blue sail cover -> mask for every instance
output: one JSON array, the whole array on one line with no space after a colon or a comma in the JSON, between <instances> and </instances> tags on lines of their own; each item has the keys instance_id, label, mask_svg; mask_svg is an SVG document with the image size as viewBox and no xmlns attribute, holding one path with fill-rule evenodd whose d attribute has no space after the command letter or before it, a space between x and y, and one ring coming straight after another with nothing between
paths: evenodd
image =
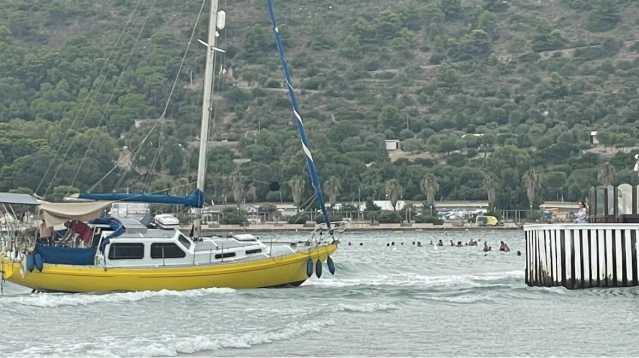
<instances>
[{"instance_id":1,"label":"blue sail cover","mask_svg":"<svg viewBox=\"0 0 639 358\"><path fill-rule=\"evenodd\" d=\"M143 193L81 193L78 198L91 200L104 201L140 202L160 204L181 205L197 208L202 208L204 203L204 196L203 192L199 190L196 190L188 196L183 197L177 196L172 196L163 194Z\"/></svg>"},{"instance_id":2,"label":"blue sail cover","mask_svg":"<svg viewBox=\"0 0 639 358\"><path fill-rule=\"evenodd\" d=\"M47 246L38 244L32 255L39 254L42 258L43 262L53 264L78 265L93 265L95 260L96 248L73 248L65 247Z\"/></svg>"},{"instance_id":3,"label":"blue sail cover","mask_svg":"<svg viewBox=\"0 0 639 358\"><path fill-rule=\"evenodd\" d=\"M276 43L281 63L283 73L286 83L288 91L288 96L293 114L294 120L301 142L305 157L306 165L315 197L318 201L323 214L324 219L328 229L331 230L330 217L326 208L317 168L312 156L310 149L309 141L306 135L304 128L303 120L300 113L298 100L295 93L289 68L284 49L283 41L277 25L276 17L274 12L272 0L267 0L268 11L272 24Z\"/></svg>"}]
</instances>

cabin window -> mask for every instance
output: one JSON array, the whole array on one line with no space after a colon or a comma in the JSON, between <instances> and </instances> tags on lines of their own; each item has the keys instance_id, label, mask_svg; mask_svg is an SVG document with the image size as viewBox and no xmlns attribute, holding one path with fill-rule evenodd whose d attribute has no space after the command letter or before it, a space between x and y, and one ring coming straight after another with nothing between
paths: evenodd
<instances>
[{"instance_id":1,"label":"cabin window","mask_svg":"<svg viewBox=\"0 0 639 358\"><path fill-rule=\"evenodd\" d=\"M236 253L234 252L226 252L228 253L216 254L215 257L216 259L220 259L224 258L235 257L236 255Z\"/></svg>"},{"instance_id":2,"label":"cabin window","mask_svg":"<svg viewBox=\"0 0 639 358\"><path fill-rule=\"evenodd\" d=\"M250 250L246 250L246 254L248 255L260 253L262 252L262 249L252 249Z\"/></svg>"},{"instance_id":3,"label":"cabin window","mask_svg":"<svg viewBox=\"0 0 639 358\"><path fill-rule=\"evenodd\" d=\"M141 259L144 258L144 244L140 243L115 243L110 245L109 255L109 259L113 260Z\"/></svg>"},{"instance_id":4,"label":"cabin window","mask_svg":"<svg viewBox=\"0 0 639 358\"><path fill-rule=\"evenodd\" d=\"M179 242L187 249L190 249L191 243L187 238L182 235L181 234L178 238Z\"/></svg>"},{"instance_id":5,"label":"cabin window","mask_svg":"<svg viewBox=\"0 0 639 358\"><path fill-rule=\"evenodd\" d=\"M153 243L151 246L151 259L174 258L182 258L186 256L185 252L181 249L174 243Z\"/></svg>"}]
</instances>

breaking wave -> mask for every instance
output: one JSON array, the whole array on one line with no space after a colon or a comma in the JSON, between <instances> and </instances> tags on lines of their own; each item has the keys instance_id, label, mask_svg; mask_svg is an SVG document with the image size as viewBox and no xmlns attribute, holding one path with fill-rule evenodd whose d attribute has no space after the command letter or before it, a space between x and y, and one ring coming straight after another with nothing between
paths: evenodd
<instances>
[{"instance_id":1,"label":"breaking wave","mask_svg":"<svg viewBox=\"0 0 639 358\"><path fill-rule=\"evenodd\" d=\"M287 340L304 335L308 333L319 332L324 328L336 324L331 320L317 320L302 322L294 322L281 328L264 331L254 331L237 334L196 335L185 337L173 335L163 335L152 338L146 337L140 337L132 339L125 337L105 337L95 342L78 344L42 346L23 350L9 355L16 357L48 356L53 357L83 357L87 356L102 357L171 357L183 354L192 354L202 352L210 352L225 349L246 349L259 345L272 343L278 341Z\"/></svg>"},{"instance_id":2,"label":"breaking wave","mask_svg":"<svg viewBox=\"0 0 639 358\"><path fill-rule=\"evenodd\" d=\"M103 303L121 303L134 302L153 298L164 297L199 297L218 294L231 294L237 291L229 288L208 288L188 291L174 291L166 290L117 293L103 294L75 294L53 293L43 293L0 297L0 304L13 304L37 307L45 307L49 308L53 307L70 306L85 306Z\"/></svg>"}]
</instances>

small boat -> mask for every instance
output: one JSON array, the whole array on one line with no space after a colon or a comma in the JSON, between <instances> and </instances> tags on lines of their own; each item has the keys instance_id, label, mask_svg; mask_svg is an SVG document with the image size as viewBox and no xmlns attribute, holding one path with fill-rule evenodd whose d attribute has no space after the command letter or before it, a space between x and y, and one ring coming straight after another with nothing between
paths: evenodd
<instances>
[{"instance_id":1,"label":"small boat","mask_svg":"<svg viewBox=\"0 0 639 358\"><path fill-rule=\"evenodd\" d=\"M6 235L0 235L0 267L2 279L40 291L75 292L110 292L156 290L184 290L215 287L248 288L299 286L314 273L320 278L324 261L333 274L336 266L329 256L336 251L338 243L334 236L335 227L326 208L317 169L311 153L287 63L271 0L267 0L268 9L287 87L294 120L305 157L309 179L314 190L313 198L321 209L324 221L307 240L296 242L263 242L251 235L237 235L229 237L208 237L202 234L199 217L204 201L204 191L208 137L208 124L213 108L212 96L215 52L221 50L215 47L216 33L224 28L225 14L218 10L218 0L211 0L204 93L197 185L197 189L189 196L183 197L143 193L82 193L78 198L86 201L66 203L51 203L40 201L29 195L15 194L0 195L0 213L22 212L36 209L48 227L65 223L66 229L59 232L65 237L60 240L37 241L34 225L29 229L17 225ZM155 217L161 229L149 229L138 221L103 215L106 209L119 202L136 202L179 205L195 208L196 216L192 232L187 235L176 228L179 223L166 216Z\"/></svg>"}]
</instances>

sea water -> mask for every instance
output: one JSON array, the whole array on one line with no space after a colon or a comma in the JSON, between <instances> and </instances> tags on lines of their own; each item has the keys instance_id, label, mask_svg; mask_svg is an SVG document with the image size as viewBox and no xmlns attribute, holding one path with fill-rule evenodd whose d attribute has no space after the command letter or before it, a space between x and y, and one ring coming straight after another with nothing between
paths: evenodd
<instances>
[{"instance_id":1,"label":"sea water","mask_svg":"<svg viewBox=\"0 0 639 358\"><path fill-rule=\"evenodd\" d=\"M147 356L272 356L301 355L324 356L373 356L543 355L639 355L639 296L638 288L571 290L560 288L529 288L524 283L524 256L516 256L516 250L523 250L523 233L518 231L469 231L465 232L401 232L347 233L342 235L339 250L333 257L338 269L334 277L325 269L321 279L313 278L296 289L258 289L254 290L208 289L179 292L172 291L106 294L32 294L27 290L7 284L0 300L0 357L65 356L128 357ZM303 239L306 234L267 234L264 239ZM480 240L479 246L449 247L449 240L466 242L471 239ZM500 241L506 241L512 250L508 253L497 252ZM483 253L481 248L485 240L493 247L493 252ZM441 239L445 247L429 246Z\"/></svg>"}]
</instances>

